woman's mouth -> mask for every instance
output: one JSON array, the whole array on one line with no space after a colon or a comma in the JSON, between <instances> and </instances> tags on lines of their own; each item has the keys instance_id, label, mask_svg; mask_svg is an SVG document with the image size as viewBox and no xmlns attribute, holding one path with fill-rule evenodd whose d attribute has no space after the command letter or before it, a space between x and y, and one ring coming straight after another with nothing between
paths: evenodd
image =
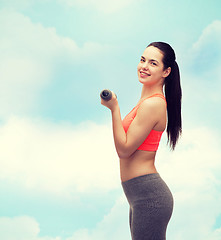
<instances>
[{"instance_id":1,"label":"woman's mouth","mask_svg":"<svg viewBox=\"0 0 221 240\"><path fill-rule=\"evenodd\" d=\"M140 76L143 78L150 76L151 75L145 72L141 71L140 72Z\"/></svg>"}]
</instances>

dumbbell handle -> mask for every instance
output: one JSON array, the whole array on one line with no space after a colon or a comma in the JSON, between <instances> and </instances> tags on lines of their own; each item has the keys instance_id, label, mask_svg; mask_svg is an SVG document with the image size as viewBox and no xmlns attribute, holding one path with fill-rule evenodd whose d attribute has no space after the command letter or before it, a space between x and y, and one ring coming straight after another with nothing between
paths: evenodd
<instances>
[{"instance_id":1,"label":"dumbbell handle","mask_svg":"<svg viewBox=\"0 0 221 240\"><path fill-rule=\"evenodd\" d=\"M102 92L100 93L100 97L104 100L107 101L111 100L112 96L112 92L110 90L106 89L102 90Z\"/></svg>"}]
</instances>

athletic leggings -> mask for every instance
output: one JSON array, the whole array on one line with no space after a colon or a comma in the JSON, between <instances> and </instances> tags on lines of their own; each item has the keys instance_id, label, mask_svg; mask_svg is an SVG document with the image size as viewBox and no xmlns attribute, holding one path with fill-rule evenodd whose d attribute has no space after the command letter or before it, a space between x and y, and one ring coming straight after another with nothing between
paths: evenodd
<instances>
[{"instance_id":1,"label":"athletic leggings","mask_svg":"<svg viewBox=\"0 0 221 240\"><path fill-rule=\"evenodd\" d=\"M129 221L132 240L166 240L166 230L167 226L172 214L173 208L173 198L171 193L167 185L162 179L158 173L144 175L122 182L122 186L125 194L130 206Z\"/></svg>"}]
</instances>

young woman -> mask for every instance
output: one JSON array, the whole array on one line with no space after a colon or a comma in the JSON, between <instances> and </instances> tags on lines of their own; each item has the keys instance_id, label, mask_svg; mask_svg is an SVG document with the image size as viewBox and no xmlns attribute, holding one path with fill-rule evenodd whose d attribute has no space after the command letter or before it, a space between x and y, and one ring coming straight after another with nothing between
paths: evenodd
<instances>
[{"instance_id":1,"label":"young woman","mask_svg":"<svg viewBox=\"0 0 221 240\"><path fill-rule=\"evenodd\" d=\"M137 67L138 79L143 85L140 100L128 115L122 121L119 107L117 99L114 93L112 99L108 101L101 100L101 104L111 109L112 117L113 133L116 150L120 160L120 170L122 186L130 206L130 229L133 240L166 240L166 229L172 214L173 206L173 197L167 185L162 179L156 169L155 164L155 158L162 133L167 129L168 142L172 150L174 149L182 130L181 117L181 91L179 69L175 59L175 55L174 51L169 44L162 42L153 42L145 49Z\"/></svg>"}]
</instances>

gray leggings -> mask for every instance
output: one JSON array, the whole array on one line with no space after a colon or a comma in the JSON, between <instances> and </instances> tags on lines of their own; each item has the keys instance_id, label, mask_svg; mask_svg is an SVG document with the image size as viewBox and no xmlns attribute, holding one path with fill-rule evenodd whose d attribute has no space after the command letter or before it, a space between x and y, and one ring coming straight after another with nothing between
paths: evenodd
<instances>
[{"instance_id":1,"label":"gray leggings","mask_svg":"<svg viewBox=\"0 0 221 240\"><path fill-rule=\"evenodd\" d=\"M167 185L162 179L158 173L153 173L136 177L127 181L122 182L122 186L130 206L130 213L129 217L130 229L132 237L132 240L166 240L166 230L167 226L172 214L173 208L173 198L171 193Z\"/></svg>"}]
</instances>

